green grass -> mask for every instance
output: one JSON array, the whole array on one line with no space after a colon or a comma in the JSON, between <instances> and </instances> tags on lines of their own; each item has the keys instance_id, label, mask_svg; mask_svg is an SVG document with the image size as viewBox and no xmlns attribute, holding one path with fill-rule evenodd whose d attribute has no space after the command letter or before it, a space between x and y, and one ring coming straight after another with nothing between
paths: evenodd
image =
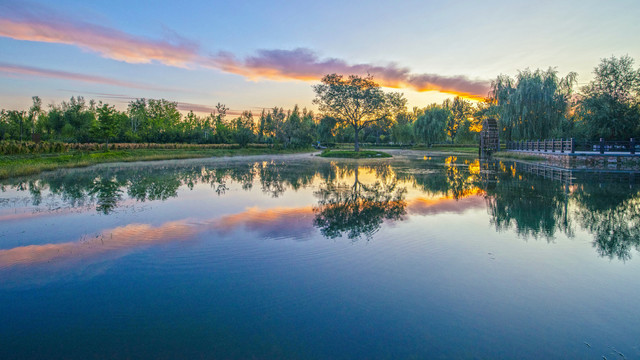
<instances>
[{"instance_id":1,"label":"green grass","mask_svg":"<svg viewBox=\"0 0 640 360\"><path fill-rule=\"evenodd\" d=\"M362 150L357 152L355 151L342 150L338 151L334 150L326 150L317 156L332 158L386 158L393 157L389 154L384 152L371 150Z\"/></svg>"},{"instance_id":2,"label":"green grass","mask_svg":"<svg viewBox=\"0 0 640 360\"><path fill-rule=\"evenodd\" d=\"M85 152L75 151L59 154L25 155L10 155L0 156L0 179L35 174L46 171L64 168L84 167L101 163L120 162L146 161L178 159L249 155L282 154L311 151L309 149L287 150L277 150L266 148L244 148L242 149L149 149L119 150L104 152Z\"/></svg>"},{"instance_id":3,"label":"green grass","mask_svg":"<svg viewBox=\"0 0 640 360\"><path fill-rule=\"evenodd\" d=\"M522 160L526 160L537 161L546 160L545 156L541 156L529 154L516 153L504 151L501 151L497 152L493 155L494 157L510 159Z\"/></svg>"},{"instance_id":4,"label":"green grass","mask_svg":"<svg viewBox=\"0 0 640 360\"><path fill-rule=\"evenodd\" d=\"M423 146L416 146L412 147L412 150L423 150L431 152L456 153L475 154L479 153L478 152L478 146L470 147L472 146L438 146L436 145L431 147Z\"/></svg>"}]
</instances>

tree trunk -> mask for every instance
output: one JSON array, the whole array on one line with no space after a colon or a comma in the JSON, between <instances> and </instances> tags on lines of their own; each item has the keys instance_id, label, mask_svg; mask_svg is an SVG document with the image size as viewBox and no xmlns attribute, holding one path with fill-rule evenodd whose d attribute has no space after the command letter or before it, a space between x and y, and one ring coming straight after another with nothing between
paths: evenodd
<instances>
[{"instance_id":1,"label":"tree trunk","mask_svg":"<svg viewBox=\"0 0 640 360\"><path fill-rule=\"evenodd\" d=\"M360 129L359 127L355 127L355 132L354 151L358 152L359 150L359 146L358 137Z\"/></svg>"}]
</instances>

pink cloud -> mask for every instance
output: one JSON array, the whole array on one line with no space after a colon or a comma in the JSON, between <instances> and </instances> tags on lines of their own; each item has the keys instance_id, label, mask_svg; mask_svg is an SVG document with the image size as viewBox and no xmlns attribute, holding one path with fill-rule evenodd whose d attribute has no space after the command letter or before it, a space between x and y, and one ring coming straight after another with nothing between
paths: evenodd
<instances>
[{"instance_id":1,"label":"pink cloud","mask_svg":"<svg viewBox=\"0 0 640 360\"><path fill-rule=\"evenodd\" d=\"M300 48L292 50L259 50L256 55L243 59L239 59L229 53L223 52L203 62L203 65L252 78L318 80L328 73L367 75L371 74L382 86L394 88L408 88L418 91L437 91L459 95L471 98L484 98L489 90L489 82L482 80L473 80L461 75L457 76L446 76L435 74L414 74L407 68L401 67L393 63L385 65L361 64L349 64L342 59L332 58L321 59L316 53L309 49Z\"/></svg>"},{"instance_id":2,"label":"pink cloud","mask_svg":"<svg viewBox=\"0 0 640 360\"><path fill-rule=\"evenodd\" d=\"M0 35L18 40L56 43L72 45L88 51L95 52L106 58L132 63L158 63L170 66L186 68L191 67L205 67L239 75L252 79L261 79L317 81L329 73L365 75L370 73L382 86L394 88L406 88L418 91L438 91L479 99L487 96L490 85L488 81L470 79L463 75L449 76L426 73L414 73L408 68L393 63L378 65L366 63L350 64L343 59L333 58L320 58L314 51L304 48L289 50L278 49L260 50L254 55L241 59L228 52L221 52L213 56L203 56L197 45L176 35L172 36L173 41L162 41L132 35L113 28L57 17L43 11L37 12L19 8L4 12L0 17Z\"/></svg>"},{"instance_id":3,"label":"pink cloud","mask_svg":"<svg viewBox=\"0 0 640 360\"><path fill-rule=\"evenodd\" d=\"M184 41L176 43L148 39L131 35L118 30L98 25L72 20L59 18L54 15L39 13L14 8L0 16L0 36L20 40L67 44L76 46L86 50L98 53L104 57L131 63L146 63L157 62L171 66L185 67L196 59L198 50L195 44Z\"/></svg>"},{"instance_id":4,"label":"pink cloud","mask_svg":"<svg viewBox=\"0 0 640 360\"><path fill-rule=\"evenodd\" d=\"M12 64L0 63L0 72L12 75L18 75L33 76L71 80L117 86L149 90L170 91L176 90L143 84L125 81L99 76L77 73L32 67Z\"/></svg>"}]
</instances>

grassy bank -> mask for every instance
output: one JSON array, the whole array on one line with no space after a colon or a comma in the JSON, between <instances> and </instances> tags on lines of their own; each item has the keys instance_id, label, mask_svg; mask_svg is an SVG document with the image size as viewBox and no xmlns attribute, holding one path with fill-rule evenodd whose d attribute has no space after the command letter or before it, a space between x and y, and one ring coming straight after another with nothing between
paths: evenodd
<instances>
[{"instance_id":1,"label":"grassy bank","mask_svg":"<svg viewBox=\"0 0 640 360\"><path fill-rule=\"evenodd\" d=\"M500 158L520 160L543 161L547 159L543 156L528 154L518 153L503 151L499 151L494 154L494 157Z\"/></svg>"},{"instance_id":2,"label":"grassy bank","mask_svg":"<svg viewBox=\"0 0 640 360\"><path fill-rule=\"evenodd\" d=\"M147 149L119 150L104 152L93 152L71 151L66 153L54 154L26 155L8 155L0 156L0 179L35 174L42 172L63 168L84 167L102 163L163 160L231 156L274 154L285 154L310 151L310 149L286 150L275 150L267 148L243 148L239 149Z\"/></svg>"},{"instance_id":3,"label":"grassy bank","mask_svg":"<svg viewBox=\"0 0 640 360\"><path fill-rule=\"evenodd\" d=\"M384 152L371 150L350 151L342 150L325 150L318 156L330 158L386 158L393 157L389 154Z\"/></svg>"},{"instance_id":4,"label":"grassy bank","mask_svg":"<svg viewBox=\"0 0 640 360\"><path fill-rule=\"evenodd\" d=\"M431 152L453 153L476 154L478 153L478 146L439 146L435 145L431 147L423 146L415 146L410 149L415 150L421 150Z\"/></svg>"}]
</instances>

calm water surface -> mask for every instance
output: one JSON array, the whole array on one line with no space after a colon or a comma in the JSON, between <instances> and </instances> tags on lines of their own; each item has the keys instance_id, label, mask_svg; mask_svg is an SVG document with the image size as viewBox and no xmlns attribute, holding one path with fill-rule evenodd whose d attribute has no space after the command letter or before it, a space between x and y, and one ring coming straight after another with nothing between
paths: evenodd
<instances>
[{"instance_id":1,"label":"calm water surface","mask_svg":"<svg viewBox=\"0 0 640 360\"><path fill-rule=\"evenodd\" d=\"M569 173L512 162L481 162L474 158L426 157L416 152L388 160L357 161L330 161L305 155L287 157L120 164L48 173L35 177L0 182L0 359L180 358L263 359L272 358L348 359L360 358L527 359L631 359L640 358L640 211L639 176L622 173Z\"/></svg>"}]
</instances>

